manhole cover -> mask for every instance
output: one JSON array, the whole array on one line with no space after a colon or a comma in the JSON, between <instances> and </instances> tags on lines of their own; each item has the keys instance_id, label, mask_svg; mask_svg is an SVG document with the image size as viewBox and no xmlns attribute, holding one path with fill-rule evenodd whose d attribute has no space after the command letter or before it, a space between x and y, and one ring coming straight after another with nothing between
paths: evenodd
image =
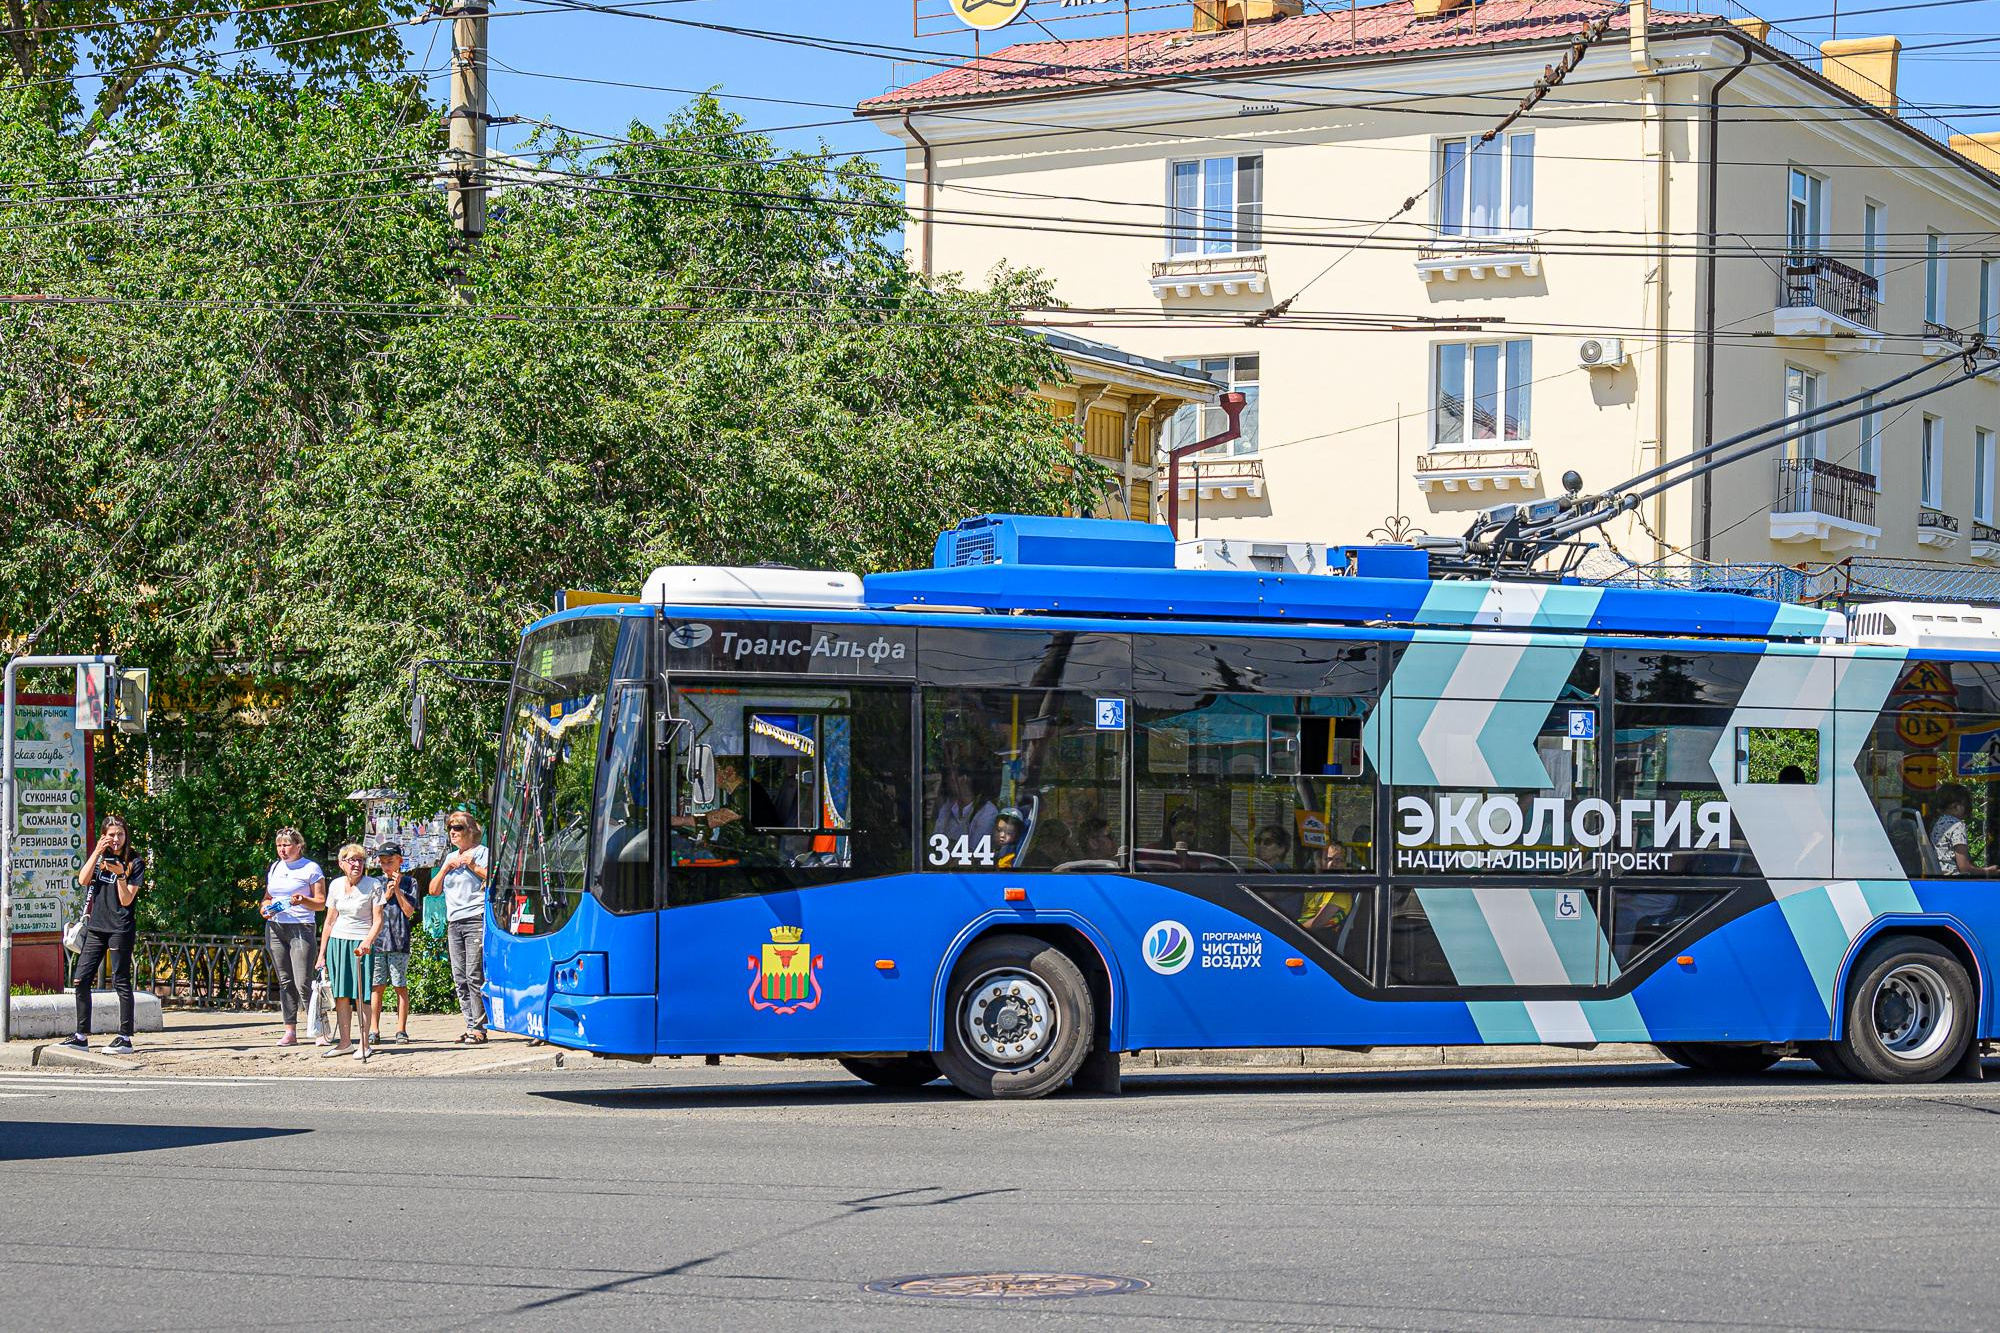
<instances>
[{"instance_id":1,"label":"manhole cover","mask_svg":"<svg viewBox=\"0 0 2000 1333\"><path fill-rule=\"evenodd\" d=\"M1000 1272L920 1275L881 1279L864 1284L865 1291L930 1299L971 1299L1040 1300L1115 1294L1145 1290L1151 1285L1143 1279L1102 1275L1034 1272Z\"/></svg>"}]
</instances>

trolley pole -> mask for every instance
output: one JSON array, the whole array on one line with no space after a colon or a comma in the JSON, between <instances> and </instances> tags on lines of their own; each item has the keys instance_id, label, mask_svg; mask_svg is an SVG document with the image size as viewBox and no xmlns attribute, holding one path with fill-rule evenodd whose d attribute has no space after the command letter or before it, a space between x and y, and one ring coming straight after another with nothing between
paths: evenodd
<instances>
[{"instance_id":1,"label":"trolley pole","mask_svg":"<svg viewBox=\"0 0 2000 1333\"><path fill-rule=\"evenodd\" d=\"M17 819L15 780L17 673L24 669L105 665L116 670L117 657L102 655L18 656L7 663L4 674L4 706L0 708L0 1046L13 1038L11 1021L13 868Z\"/></svg>"},{"instance_id":2,"label":"trolley pole","mask_svg":"<svg viewBox=\"0 0 2000 1333\"><path fill-rule=\"evenodd\" d=\"M471 244L484 234L487 216L487 143L489 120L487 101L489 11L486 0L460 0L445 12L453 22L453 46L449 120L449 150L452 161L451 216L462 243Z\"/></svg>"}]
</instances>

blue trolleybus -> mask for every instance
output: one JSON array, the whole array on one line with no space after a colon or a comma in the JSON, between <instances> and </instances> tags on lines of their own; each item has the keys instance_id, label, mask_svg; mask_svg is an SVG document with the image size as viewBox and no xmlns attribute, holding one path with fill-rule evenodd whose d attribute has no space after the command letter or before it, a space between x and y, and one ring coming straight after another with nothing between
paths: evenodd
<instances>
[{"instance_id":1,"label":"blue trolleybus","mask_svg":"<svg viewBox=\"0 0 2000 1333\"><path fill-rule=\"evenodd\" d=\"M662 568L637 599L569 608L527 628L514 672L495 792L486 960L491 1018L504 1030L611 1055L830 1056L885 1087L944 1079L978 1097L1036 1097L1065 1085L1115 1090L1120 1052L1168 1048L1640 1042L1694 1069L1748 1074L1794 1052L1845 1078L1917 1082L1973 1070L1996 1022L1986 939L2000 939L2000 885L1989 881L2000 817L2000 658L1981 612L1883 606L1844 616L1730 593L1432 578L1422 551L1203 544L1198 559L1152 524L1003 517L971 519L939 539L935 568L865 577L774 569Z\"/></svg>"}]
</instances>

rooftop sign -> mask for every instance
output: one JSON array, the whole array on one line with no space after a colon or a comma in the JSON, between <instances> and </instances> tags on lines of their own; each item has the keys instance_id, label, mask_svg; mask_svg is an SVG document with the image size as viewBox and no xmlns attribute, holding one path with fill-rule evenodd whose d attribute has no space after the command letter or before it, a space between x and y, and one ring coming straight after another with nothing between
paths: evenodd
<instances>
[{"instance_id":1,"label":"rooftop sign","mask_svg":"<svg viewBox=\"0 0 2000 1333\"><path fill-rule=\"evenodd\" d=\"M1027 7L1028 0L950 0L952 11L965 25L982 30L995 30L1006 26L1022 16Z\"/></svg>"}]
</instances>

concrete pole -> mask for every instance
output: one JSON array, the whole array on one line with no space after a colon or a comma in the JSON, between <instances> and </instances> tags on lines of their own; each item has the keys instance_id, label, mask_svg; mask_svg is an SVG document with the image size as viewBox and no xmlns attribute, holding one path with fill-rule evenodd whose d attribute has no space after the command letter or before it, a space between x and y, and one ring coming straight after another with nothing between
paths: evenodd
<instances>
[{"instance_id":1,"label":"concrete pole","mask_svg":"<svg viewBox=\"0 0 2000 1333\"><path fill-rule=\"evenodd\" d=\"M13 900L13 849L17 824L14 773L16 730L17 674L22 669L106 664L115 672L117 659L110 655L19 656L8 662L4 674L4 704L0 706L0 1047L11 1039L12 936L11 915Z\"/></svg>"},{"instance_id":2,"label":"concrete pole","mask_svg":"<svg viewBox=\"0 0 2000 1333\"><path fill-rule=\"evenodd\" d=\"M453 223L463 241L471 243L484 234L487 211L487 136L488 132L487 81L488 10L486 0L466 0L446 11L453 21L453 51L449 119L449 145L453 176L450 201Z\"/></svg>"}]
</instances>

